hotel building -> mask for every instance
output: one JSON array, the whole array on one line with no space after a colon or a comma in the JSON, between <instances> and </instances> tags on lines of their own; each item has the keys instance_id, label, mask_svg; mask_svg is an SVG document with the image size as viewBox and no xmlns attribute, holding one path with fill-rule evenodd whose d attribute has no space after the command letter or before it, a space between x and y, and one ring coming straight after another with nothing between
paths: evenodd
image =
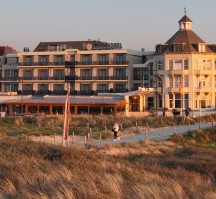
<instances>
[{"instance_id":1,"label":"hotel building","mask_svg":"<svg viewBox=\"0 0 216 199\"><path fill-rule=\"evenodd\" d=\"M192 22L185 14L179 22L179 29L166 43L157 45L155 54L153 57L153 64L154 62L153 73L155 78L155 82L161 82L155 87L159 89L156 92L155 102L160 108L165 107L171 109L176 108L180 110L189 107L194 110L202 108L206 109L208 108L212 109L215 108L216 86L215 87L216 77L216 45L208 44L203 41L192 29Z\"/></svg>"},{"instance_id":2,"label":"hotel building","mask_svg":"<svg viewBox=\"0 0 216 199\"><path fill-rule=\"evenodd\" d=\"M142 59L142 54L140 52L122 49L121 43L109 43L98 41L88 41L60 42L41 42L33 52L21 52L17 54L19 61L18 67L19 73L19 86L18 93L38 95L53 94L57 95L62 94L66 94L68 84L70 84L71 95L96 95L99 93L120 93L132 90L131 84L132 80L132 65L136 63L141 63Z\"/></svg>"}]
</instances>

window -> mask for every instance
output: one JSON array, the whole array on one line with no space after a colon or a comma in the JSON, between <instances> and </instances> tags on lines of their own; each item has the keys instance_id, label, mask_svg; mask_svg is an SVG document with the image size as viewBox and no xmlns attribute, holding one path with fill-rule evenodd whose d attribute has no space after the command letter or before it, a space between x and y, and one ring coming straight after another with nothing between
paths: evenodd
<instances>
[{"instance_id":1,"label":"window","mask_svg":"<svg viewBox=\"0 0 216 199\"><path fill-rule=\"evenodd\" d=\"M184 94L184 105L185 107L189 107L189 95L188 94Z\"/></svg>"},{"instance_id":2,"label":"window","mask_svg":"<svg viewBox=\"0 0 216 199\"><path fill-rule=\"evenodd\" d=\"M83 91L91 91L91 85L89 84L81 84L80 86L80 90Z\"/></svg>"},{"instance_id":3,"label":"window","mask_svg":"<svg viewBox=\"0 0 216 199\"><path fill-rule=\"evenodd\" d=\"M148 109L152 109L154 106L154 98L152 97L148 97L147 99Z\"/></svg>"},{"instance_id":4,"label":"window","mask_svg":"<svg viewBox=\"0 0 216 199\"><path fill-rule=\"evenodd\" d=\"M124 84L115 84L115 90L118 92L122 92L126 91L126 85Z\"/></svg>"},{"instance_id":5,"label":"window","mask_svg":"<svg viewBox=\"0 0 216 199\"><path fill-rule=\"evenodd\" d=\"M54 89L52 90L57 91L63 91L64 89L64 85L62 84L54 84L53 87Z\"/></svg>"},{"instance_id":6,"label":"window","mask_svg":"<svg viewBox=\"0 0 216 199\"><path fill-rule=\"evenodd\" d=\"M182 52L182 44L177 44L175 45L174 46L174 52Z\"/></svg>"},{"instance_id":7,"label":"window","mask_svg":"<svg viewBox=\"0 0 216 199\"><path fill-rule=\"evenodd\" d=\"M48 65L49 60L49 56L47 55L39 55L38 58L39 65Z\"/></svg>"},{"instance_id":8,"label":"window","mask_svg":"<svg viewBox=\"0 0 216 199\"><path fill-rule=\"evenodd\" d=\"M65 55L54 55L54 60L55 64L60 65L64 65L63 62L65 61L64 56Z\"/></svg>"},{"instance_id":9,"label":"window","mask_svg":"<svg viewBox=\"0 0 216 199\"><path fill-rule=\"evenodd\" d=\"M206 47L205 44L199 44L198 49L199 52L205 52L206 51Z\"/></svg>"},{"instance_id":10,"label":"window","mask_svg":"<svg viewBox=\"0 0 216 199\"><path fill-rule=\"evenodd\" d=\"M188 59L187 59L185 60L184 61L184 70L188 70Z\"/></svg>"},{"instance_id":11,"label":"window","mask_svg":"<svg viewBox=\"0 0 216 199\"><path fill-rule=\"evenodd\" d=\"M173 79L171 75L169 78L169 85L172 89L173 85Z\"/></svg>"},{"instance_id":12,"label":"window","mask_svg":"<svg viewBox=\"0 0 216 199\"><path fill-rule=\"evenodd\" d=\"M207 70L211 70L211 60L207 60L206 64L206 68Z\"/></svg>"},{"instance_id":13,"label":"window","mask_svg":"<svg viewBox=\"0 0 216 199\"><path fill-rule=\"evenodd\" d=\"M173 108L173 94L169 94L169 108Z\"/></svg>"},{"instance_id":14,"label":"window","mask_svg":"<svg viewBox=\"0 0 216 199\"><path fill-rule=\"evenodd\" d=\"M47 70L40 70L38 71L39 77L48 77L48 75L49 71Z\"/></svg>"},{"instance_id":15,"label":"window","mask_svg":"<svg viewBox=\"0 0 216 199\"><path fill-rule=\"evenodd\" d=\"M140 80L140 75L141 77L140 71L140 70L141 69L137 68L135 69L134 70L134 80Z\"/></svg>"},{"instance_id":16,"label":"window","mask_svg":"<svg viewBox=\"0 0 216 199\"><path fill-rule=\"evenodd\" d=\"M175 94L175 108L181 108L181 94Z\"/></svg>"},{"instance_id":17,"label":"window","mask_svg":"<svg viewBox=\"0 0 216 199\"><path fill-rule=\"evenodd\" d=\"M60 78L64 77L64 70L60 69L54 69L53 72L53 76L56 78Z\"/></svg>"},{"instance_id":18,"label":"window","mask_svg":"<svg viewBox=\"0 0 216 199\"><path fill-rule=\"evenodd\" d=\"M175 61L174 65L173 70L182 70L182 60L175 60Z\"/></svg>"},{"instance_id":19,"label":"window","mask_svg":"<svg viewBox=\"0 0 216 199\"><path fill-rule=\"evenodd\" d=\"M172 70L173 68L173 60L169 60L169 70Z\"/></svg>"},{"instance_id":20,"label":"window","mask_svg":"<svg viewBox=\"0 0 216 199\"><path fill-rule=\"evenodd\" d=\"M142 86L138 83L134 84L134 90L138 90L139 86L140 87Z\"/></svg>"},{"instance_id":21,"label":"window","mask_svg":"<svg viewBox=\"0 0 216 199\"><path fill-rule=\"evenodd\" d=\"M91 76L91 70L89 69L85 69L80 71L81 73L82 78L83 77L87 77Z\"/></svg>"},{"instance_id":22,"label":"window","mask_svg":"<svg viewBox=\"0 0 216 199\"><path fill-rule=\"evenodd\" d=\"M115 61L119 62L126 61L126 54L115 54Z\"/></svg>"},{"instance_id":23,"label":"window","mask_svg":"<svg viewBox=\"0 0 216 199\"><path fill-rule=\"evenodd\" d=\"M31 71L33 70L24 70L23 73L23 77L32 77L33 72Z\"/></svg>"},{"instance_id":24,"label":"window","mask_svg":"<svg viewBox=\"0 0 216 199\"><path fill-rule=\"evenodd\" d=\"M175 88L179 88L180 86L180 82L182 81L182 77L180 76L174 76L174 82L175 80L174 85Z\"/></svg>"},{"instance_id":25,"label":"window","mask_svg":"<svg viewBox=\"0 0 216 199\"><path fill-rule=\"evenodd\" d=\"M48 84L39 84L38 86L38 90L43 91L44 91L48 90Z\"/></svg>"},{"instance_id":26,"label":"window","mask_svg":"<svg viewBox=\"0 0 216 199\"><path fill-rule=\"evenodd\" d=\"M87 65L93 64L91 63L92 61L92 55L88 54L89 55L82 55L81 54L80 59L82 63L82 64Z\"/></svg>"},{"instance_id":27,"label":"window","mask_svg":"<svg viewBox=\"0 0 216 199\"><path fill-rule=\"evenodd\" d=\"M75 62L75 55L70 55L70 60L71 62Z\"/></svg>"},{"instance_id":28,"label":"window","mask_svg":"<svg viewBox=\"0 0 216 199\"><path fill-rule=\"evenodd\" d=\"M109 60L109 54L99 54L97 60L98 58L98 62L100 65L104 65L108 64Z\"/></svg>"},{"instance_id":29,"label":"window","mask_svg":"<svg viewBox=\"0 0 216 199\"><path fill-rule=\"evenodd\" d=\"M115 76L117 77L121 77L126 76L126 69L115 69Z\"/></svg>"},{"instance_id":30,"label":"window","mask_svg":"<svg viewBox=\"0 0 216 199\"><path fill-rule=\"evenodd\" d=\"M158 70L164 70L164 61L163 60L159 60L158 62L157 60L157 66Z\"/></svg>"},{"instance_id":31,"label":"window","mask_svg":"<svg viewBox=\"0 0 216 199\"><path fill-rule=\"evenodd\" d=\"M10 71L11 70L7 69L5 71L5 77L10 77Z\"/></svg>"},{"instance_id":32,"label":"window","mask_svg":"<svg viewBox=\"0 0 216 199\"><path fill-rule=\"evenodd\" d=\"M189 77L188 76L184 76L184 87L189 87Z\"/></svg>"},{"instance_id":33,"label":"window","mask_svg":"<svg viewBox=\"0 0 216 199\"><path fill-rule=\"evenodd\" d=\"M105 69L99 69L97 72L98 79L104 79L107 75L107 70Z\"/></svg>"},{"instance_id":34,"label":"window","mask_svg":"<svg viewBox=\"0 0 216 199\"><path fill-rule=\"evenodd\" d=\"M11 72L11 77L18 77L18 70L16 69L12 69Z\"/></svg>"},{"instance_id":35,"label":"window","mask_svg":"<svg viewBox=\"0 0 216 199\"><path fill-rule=\"evenodd\" d=\"M105 92L109 89L108 88L106 84L98 84L97 86L97 90L100 92Z\"/></svg>"},{"instance_id":36,"label":"window","mask_svg":"<svg viewBox=\"0 0 216 199\"><path fill-rule=\"evenodd\" d=\"M149 75L148 68L143 68L142 71L143 75L142 73L142 79L147 80L149 80Z\"/></svg>"},{"instance_id":37,"label":"window","mask_svg":"<svg viewBox=\"0 0 216 199\"><path fill-rule=\"evenodd\" d=\"M33 61L33 56L23 56L23 62L26 63L32 63Z\"/></svg>"},{"instance_id":38,"label":"window","mask_svg":"<svg viewBox=\"0 0 216 199\"><path fill-rule=\"evenodd\" d=\"M151 63L150 66L150 75L153 75L153 63Z\"/></svg>"},{"instance_id":39,"label":"window","mask_svg":"<svg viewBox=\"0 0 216 199\"><path fill-rule=\"evenodd\" d=\"M23 91L28 91L33 90L33 85L31 84L23 84Z\"/></svg>"}]
</instances>

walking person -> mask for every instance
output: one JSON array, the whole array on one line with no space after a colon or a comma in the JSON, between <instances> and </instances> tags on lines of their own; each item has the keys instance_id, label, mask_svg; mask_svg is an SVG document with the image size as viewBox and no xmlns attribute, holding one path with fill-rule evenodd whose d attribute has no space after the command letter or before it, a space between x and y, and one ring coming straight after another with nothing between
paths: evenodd
<instances>
[{"instance_id":1,"label":"walking person","mask_svg":"<svg viewBox=\"0 0 216 199\"><path fill-rule=\"evenodd\" d=\"M189 118L189 114L190 108L188 106L185 110L185 114L187 118Z\"/></svg>"},{"instance_id":2,"label":"walking person","mask_svg":"<svg viewBox=\"0 0 216 199\"><path fill-rule=\"evenodd\" d=\"M114 141L121 139L120 138L119 136L118 138L119 124L117 123L115 123L112 129L112 130L114 133Z\"/></svg>"}]
</instances>

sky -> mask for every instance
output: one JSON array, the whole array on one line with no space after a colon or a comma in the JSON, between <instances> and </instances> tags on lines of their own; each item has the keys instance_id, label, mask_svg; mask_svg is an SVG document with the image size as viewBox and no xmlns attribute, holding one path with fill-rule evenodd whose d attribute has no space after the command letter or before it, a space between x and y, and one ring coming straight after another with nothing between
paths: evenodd
<instances>
[{"instance_id":1,"label":"sky","mask_svg":"<svg viewBox=\"0 0 216 199\"><path fill-rule=\"evenodd\" d=\"M0 45L7 45L11 46L18 51L23 51L23 47L29 47L32 52L39 42L58 41L85 41L89 39L104 41L110 43L121 43L124 49L140 50L143 48L150 51L155 49L155 44L165 43L178 29L178 22L184 15L184 7L186 7L187 15L193 22L193 31L199 35L206 43L216 44L216 14L215 10L216 6L216 0L124 0L0 0L0 17L1 21L0 30Z\"/></svg>"}]
</instances>

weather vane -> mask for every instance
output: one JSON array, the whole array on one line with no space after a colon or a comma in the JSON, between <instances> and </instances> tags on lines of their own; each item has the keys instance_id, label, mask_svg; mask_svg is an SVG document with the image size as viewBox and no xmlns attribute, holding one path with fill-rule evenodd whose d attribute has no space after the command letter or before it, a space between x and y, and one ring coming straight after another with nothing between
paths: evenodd
<instances>
[{"instance_id":1,"label":"weather vane","mask_svg":"<svg viewBox=\"0 0 216 199\"><path fill-rule=\"evenodd\" d=\"M186 12L186 7L184 7L185 16L186 14L187 10Z\"/></svg>"}]
</instances>

